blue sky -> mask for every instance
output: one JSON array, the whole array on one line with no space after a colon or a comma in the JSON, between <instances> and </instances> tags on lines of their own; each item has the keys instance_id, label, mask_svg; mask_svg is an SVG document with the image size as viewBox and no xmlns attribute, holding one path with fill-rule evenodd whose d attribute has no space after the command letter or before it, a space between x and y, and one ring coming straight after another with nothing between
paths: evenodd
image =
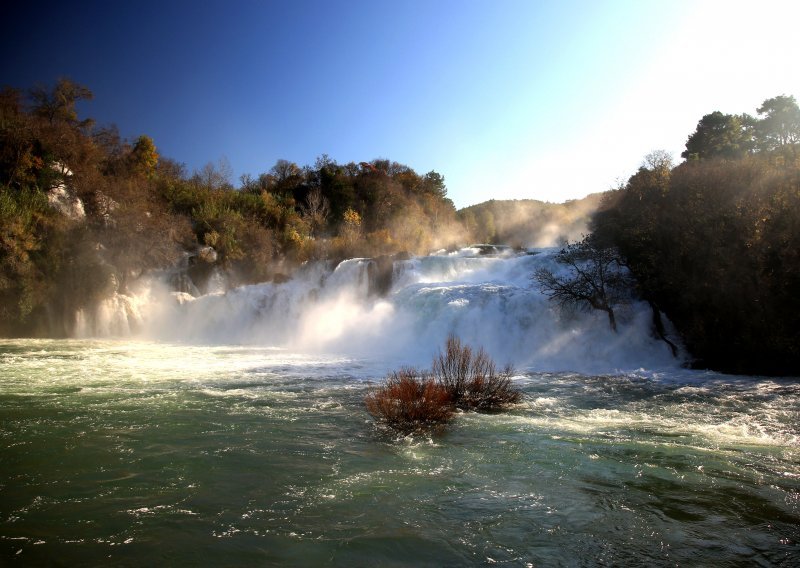
<instances>
[{"instance_id":1,"label":"blue sky","mask_svg":"<svg viewBox=\"0 0 800 568\"><path fill-rule=\"evenodd\" d=\"M151 135L162 154L185 163L190 171L225 158L235 174L266 172L279 158L310 165L323 152L340 162L388 158L408 165L422 174L432 169L444 174L451 198L459 208L493 198L531 198L558 202L610 188L633 173L650 150L666 149L677 159L701 115L714 111L753 113L764 99L780 94L800 95L800 49L795 29L800 13L794 2L679 1L516 1L508 0L288 1L58 2L14 7L8 15L7 33L2 38L1 84L25 88L66 76L91 88L96 98L81 109L102 124L117 123L124 137Z\"/></svg>"}]
</instances>

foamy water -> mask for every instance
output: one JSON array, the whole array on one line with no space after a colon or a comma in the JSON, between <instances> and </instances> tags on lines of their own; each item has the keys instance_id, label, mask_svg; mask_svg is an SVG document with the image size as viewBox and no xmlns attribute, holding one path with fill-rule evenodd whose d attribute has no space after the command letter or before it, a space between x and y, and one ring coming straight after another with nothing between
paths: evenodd
<instances>
[{"instance_id":1,"label":"foamy water","mask_svg":"<svg viewBox=\"0 0 800 568\"><path fill-rule=\"evenodd\" d=\"M791 565L800 553L800 387L796 381L727 376L675 368L599 374L521 369L513 379L525 394L524 401L503 415L459 414L447 433L399 438L375 424L363 407L363 397L394 363L379 357L301 352L282 347L173 343L127 340L0 341L0 556L4 564L135 565L156 563L172 565L519 565Z\"/></svg>"},{"instance_id":2,"label":"foamy water","mask_svg":"<svg viewBox=\"0 0 800 568\"><path fill-rule=\"evenodd\" d=\"M76 333L82 337L129 337L159 341L267 346L305 353L333 353L425 365L449 334L455 334L470 344L483 346L497 361L535 370L598 372L679 367L683 360L674 358L666 344L654 338L651 327L652 313L644 302L632 302L618 308L619 334L610 331L604 312L562 312L541 293L531 277L540 266L563 271L555 262L552 248L500 257L479 256L474 248L394 262L390 290L384 295L375 294L370 285L370 259L350 259L333 268L323 263L308 264L287 283L251 285L197 297L168 292L157 276L143 281L131 296L116 296L90 313L82 313Z\"/></svg>"}]
</instances>

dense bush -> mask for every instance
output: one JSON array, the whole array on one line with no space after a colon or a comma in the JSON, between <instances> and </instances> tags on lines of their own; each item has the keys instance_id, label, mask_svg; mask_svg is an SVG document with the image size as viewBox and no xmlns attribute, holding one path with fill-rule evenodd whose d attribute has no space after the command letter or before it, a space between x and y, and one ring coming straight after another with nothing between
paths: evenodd
<instances>
[{"instance_id":1,"label":"dense bush","mask_svg":"<svg viewBox=\"0 0 800 568\"><path fill-rule=\"evenodd\" d=\"M475 351L455 337L449 336L444 350L434 358L431 372L421 372L412 368L404 368L389 375L383 385L370 392L365 399L367 410L377 419L391 428L406 433L440 426L450 421L455 409L487 412L500 410L520 401L523 394L513 386L510 378L513 372L510 366L499 372L494 362L482 348Z\"/></svg>"},{"instance_id":2,"label":"dense bush","mask_svg":"<svg viewBox=\"0 0 800 568\"><path fill-rule=\"evenodd\" d=\"M445 424L451 420L454 410L451 397L448 391L428 374L420 372L412 368L404 368L390 374L382 385L368 394L365 400L366 407L370 413L388 426L404 433L431 428Z\"/></svg>"}]
</instances>

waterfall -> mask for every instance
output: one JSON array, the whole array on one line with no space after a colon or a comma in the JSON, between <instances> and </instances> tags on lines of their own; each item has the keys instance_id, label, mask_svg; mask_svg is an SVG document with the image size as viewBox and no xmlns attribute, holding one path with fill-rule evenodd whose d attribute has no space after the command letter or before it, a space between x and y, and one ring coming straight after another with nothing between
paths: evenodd
<instances>
[{"instance_id":1,"label":"waterfall","mask_svg":"<svg viewBox=\"0 0 800 568\"><path fill-rule=\"evenodd\" d=\"M152 340L217 344L258 344L305 352L332 352L426 365L450 333L470 344L483 346L498 362L539 369L590 372L674 367L680 363L673 358L667 345L653 336L651 311L647 303L635 301L619 309L619 333L610 330L605 314L597 312L564 312L547 300L531 277L538 267L558 271L564 269L554 261L555 249L541 249L521 254L486 255L484 250L469 248L457 252L395 260L349 259L332 268L325 262L308 263L287 282L250 285L198 296L169 291L166 278L152 278L129 297L114 296L95 312L93 332L98 335L132 335Z\"/></svg>"}]
</instances>

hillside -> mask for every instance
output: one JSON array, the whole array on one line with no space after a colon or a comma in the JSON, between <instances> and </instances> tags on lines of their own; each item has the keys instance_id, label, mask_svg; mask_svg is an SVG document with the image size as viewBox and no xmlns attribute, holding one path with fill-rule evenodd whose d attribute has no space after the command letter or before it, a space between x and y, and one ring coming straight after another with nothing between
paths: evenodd
<instances>
[{"instance_id":1,"label":"hillside","mask_svg":"<svg viewBox=\"0 0 800 568\"><path fill-rule=\"evenodd\" d=\"M490 243L500 243L518 247L537 247L561 245L565 242L578 240L589 231L589 219L598 208L605 193L595 193L578 200L570 200L564 203L558 204L529 199L517 200L491 200L459 210L458 217L467 231L476 241Z\"/></svg>"}]
</instances>

